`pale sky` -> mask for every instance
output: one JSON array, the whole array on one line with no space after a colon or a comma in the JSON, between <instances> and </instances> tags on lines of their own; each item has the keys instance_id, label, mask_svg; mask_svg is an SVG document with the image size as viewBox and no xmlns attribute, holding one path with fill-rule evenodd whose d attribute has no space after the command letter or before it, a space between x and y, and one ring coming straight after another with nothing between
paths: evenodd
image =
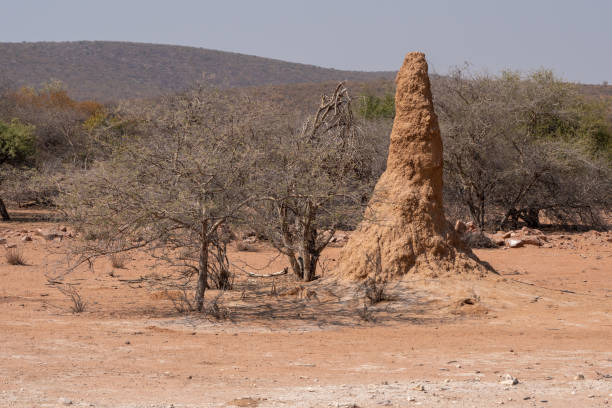
<instances>
[{"instance_id":1,"label":"pale sky","mask_svg":"<svg viewBox=\"0 0 612 408\"><path fill-rule=\"evenodd\" d=\"M215 0L0 0L0 42L43 41L110 40L184 45L235 52L341 69L366 70L398 70L406 51L426 52L432 70L443 75L451 67L469 61L477 69L496 73L503 69L519 69L525 71L546 67L566 80L590 83L612 82L612 0L425 0L417 1L305 0Z\"/></svg>"}]
</instances>

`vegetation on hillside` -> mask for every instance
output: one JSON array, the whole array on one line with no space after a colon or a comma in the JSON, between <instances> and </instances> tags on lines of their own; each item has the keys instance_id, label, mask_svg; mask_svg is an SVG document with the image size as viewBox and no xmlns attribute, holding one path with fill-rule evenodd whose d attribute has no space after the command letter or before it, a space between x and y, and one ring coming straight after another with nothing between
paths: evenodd
<instances>
[{"instance_id":1,"label":"vegetation on hillside","mask_svg":"<svg viewBox=\"0 0 612 408\"><path fill-rule=\"evenodd\" d=\"M198 82L203 81L212 86L225 88L279 84L309 83L346 80L361 81L372 80L380 77L391 79L394 74L390 72L373 72L343 71L240 54L192 47L139 43L92 41L77 42L0 43L0 81L4 80L16 88L27 86L37 87L54 79L60 80L67 85L70 97L78 100L93 99L106 102L120 99L149 98L188 90Z\"/></svg>"}]
</instances>

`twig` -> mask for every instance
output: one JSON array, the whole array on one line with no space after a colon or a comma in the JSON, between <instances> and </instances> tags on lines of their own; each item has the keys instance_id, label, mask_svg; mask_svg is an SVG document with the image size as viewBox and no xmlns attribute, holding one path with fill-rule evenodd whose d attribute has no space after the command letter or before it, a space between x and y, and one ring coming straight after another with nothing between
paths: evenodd
<instances>
[{"instance_id":1,"label":"twig","mask_svg":"<svg viewBox=\"0 0 612 408\"><path fill-rule=\"evenodd\" d=\"M238 268L243 272L252 277L263 278L273 277L287 274L288 272L288 268L286 267L281 271L269 274L257 274Z\"/></svg>"}]
</instances>

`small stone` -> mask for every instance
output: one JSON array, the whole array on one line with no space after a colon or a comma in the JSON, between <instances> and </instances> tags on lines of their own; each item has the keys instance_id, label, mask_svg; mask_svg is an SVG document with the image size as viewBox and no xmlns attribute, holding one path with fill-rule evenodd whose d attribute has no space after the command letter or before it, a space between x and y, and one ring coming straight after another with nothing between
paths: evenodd
<instances>
[{"instance_id":1,"label":"small stone","mask_svg":"<svg viewBox=\"0 0 612 408\"><path fill-rule=\"evenodd\" d=\"M59 230L62 232L67 232L67 227L62 225L62 226L59 227Z\"/></svg>"},{"instance_id":2,"label":"small stone","mask_svg":"<svg viewBox=\"0 0 612 408\"><path fill-rule=\"evenodd\" d=\"M421 384L416 385L413 389L419 391L425 391L425 389L423 385Z\"/></svg>"},{"instance_id":3,"label":"small stone","mask_svg":"<svg viewBox=\"0 0 612 408\"><path fill-rule=\"evenodd\" d=\"M580 373L578 374L574 377L574 380L585 380L585 378L583 374Z\"/></svg>"},{"instance_id":4,"label":"small stone","mask_svg":"<svg viewBox=\"0 0 612 408\"><path fill-rule=\"evenodd\" d=\"M6 244L7 242L8 241L4 238L0 238L0 245L2 244Z\"/></svg>"},{"instance_id":5,"label":"small stone","mask_svg":"<svg viewBox=\"0 0 612 408\"><path fill-rule=\"evenodd\" d=\"M538 238L534 237L526 237L522 239L524 245L530 245L541 246L542 244L542 243Z\"/></svg>"},{"instance_id":6,"label":"small stone","mask_svg":"<svg viewBox=\"0 0 612 408\"><path fill-rule=\"evenodd\" d=\"M40 228L36 230L36 234L39 235L45 239L45 240L52 241L54 240L59 241L64 237L64 234L58 231L48 230L44 230Z\"/></svg>"},{"instance_id":7,"label":"small stone","mask_svg":"<svg viewBox=\"0 0 612 408\"><path fill-rule=\"evenodd\" d=\"M591 398L595 398L595 395L594 394L590 394L586 397Z\"/></svg>"},{"instance_id":8,"label":"small stone","mask_svg":"<svg viewBox=\"0 0 612 408\"><path fill-rule=\"evenodd\" d=\"M60 397L58 400L59 403L65 405L72 405L73 403L73 401L69 399L64 397Z\"/></svg>"},{"instance_id":9,"label":"small stone","mask_svg":"<svg viewBox=\"0 0 612 408\"><path fill-rule=\"evenodd\" d=\"M518 379L514 377L509 374L505 374L500 382L500 384L505 385L515 385L519 383Z\"/></svg>"},{"instance_id":10,"label":"small stone","mask_svg":"<svg viewBox=\"0 0 612 408\"><path fill-rule=\"evenodd\" d=\"M415 402L416 400L417 399L413 396L409 396L408 399L409 402Z\"/></svg>"},{"instance_id":11,"label":"small stone","mask_svg":"<svg viewBox=\"0 0 612 408\"><path fill-rule=\"evenodd\" d=\"M126 346L127 345L130 345L132 343L129 341L125 341Z\"/></svg>"},{"instance_id":12,"label":"small stone","mask_svg":"<svg viewBox=\"0 0 612 408\"><path fill-rule=\"evenodd\" d=\"M29 235L26 235L21 238L21 241L25 242L29 242L33 240L32 239Z\"/></svg>"},{"instance_id":13,"label":"small stone","mask_svg":"<svg viewBox=\"0 0 612 408\"><path fill-rule=\"evenodd\" d=\"M505 241L510 248L518 248L523 246L524 244L522 240L518 239L509 239Z\"/></svg>"}]
</instances>

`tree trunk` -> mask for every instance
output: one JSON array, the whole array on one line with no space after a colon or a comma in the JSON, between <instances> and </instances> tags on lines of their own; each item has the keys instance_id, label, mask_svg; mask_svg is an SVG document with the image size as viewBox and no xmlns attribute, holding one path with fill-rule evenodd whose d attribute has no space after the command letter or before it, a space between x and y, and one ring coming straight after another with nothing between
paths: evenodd
<instances>
[{"instance_id":1,"label":"tree trunk","mask_svg":"<svg viewBox=\"0 0 612 408\"><path fill-rule=\"evenodd\" d=\"M541 211L537 208L528 208L522 212L522 217L526 223L526 225L530 228L538 228L540 227L539 218L539 211Z\"/></svg>"},{"instance_id":2,"label":"tree trunk","mask_svg":"<svg viewBox=\"0 0 612 408\"><path fill-rule=\"evenodd\" d=\"M208 220L202 221L201 229L199 263L199 269L196 293L195 298L196 310L200 313L203 309L205 291L207 286L208 262L208 251L209 243L207 231L208 227Z\"/></svg>"},{"instance_id":3,"label":"tree trunk","mask_svg":"<svg viewBox=\"0 0 612 408\"><path fill-rule=\"evenodd\" d=\"M2 199L1 197L0 200L0 215L4 221L9 221L10 219L9 213L8 212Z\"/></svg>"},{"instance_id":4,"label":"tree trunk","mask_svg":"<svg viewBox=\"0 0 612 408\"><path fill-rule=\"evenodd\" d=\"M310 275L310 266L311 262L310 255L307 249L308 248L302 248L301 253L301 264L303 269L302 278L303 281L308 282L311 280Z\"/></svg>"},{"instance_id":5,"label":"tree trunk","mask_svg":"<svg viewBox=\"0 0 612 408\"><path fill-rule=\"evenodd\" d=\"M319 256L319 253L316 248L315 241L316 234L316 230L309 229L309 231L305 233L307 238L303 242L303 246L301 250L302 260L303 277L302 278L304 282L309 282L315 279L316 270Z\"/></svg>"},{"instance_id":6,"label":"tree trunk","mask_svg":"<svg viewBox=\"0 0 612 408\"><path fill-rule=\"evenodd\" d=\"M308 282L314 280L316 270L316 266L318 259L318 255L316 251L316 244L315 240L317 232L315 228L313 228L313 221L316 215L316 207L309 201L306 214L303 221L303 238L301 244L300 254L302 258L303 281Z\"/></svg>"},{"instance_id":7,"label":"tree trunk","mask_svg":"<svg viewBox=\"0 0 612 408\"><path fill-rule=\"evenodd\" d=\"M289 260L292 270L298 279L302 279L303 273L302 274L302 269L300 264L293 253L286 255Z\"/></svg>"},{"instance_id":8,"label":"tree trunk","mask_svg":"<svg viewBox=\"0 0 612 408\"><path fill-rule=\"evenodd\" d=\"M484 231L485 225L485 201L484 194L479 195L479 216L478 225L480 229L480 230Z\"/></svg>"},{"instance_id":9,"label":"tree trunk","mask_svg":"<svg viewBox=\"0 0 612 408\"><path fill-rule=\"evenodd\" d=\"M300 264L296 258L295 253L293 248L293 244L289 226L288 213L287 207L285 204L281 204L278 208L278 212L280 221L280 225L282 236L282 243L285 249L285 253L290 263L292 270L298 279L302 279L303 275L303 268L301 268Z\"/></svg>"}]
</instances>

